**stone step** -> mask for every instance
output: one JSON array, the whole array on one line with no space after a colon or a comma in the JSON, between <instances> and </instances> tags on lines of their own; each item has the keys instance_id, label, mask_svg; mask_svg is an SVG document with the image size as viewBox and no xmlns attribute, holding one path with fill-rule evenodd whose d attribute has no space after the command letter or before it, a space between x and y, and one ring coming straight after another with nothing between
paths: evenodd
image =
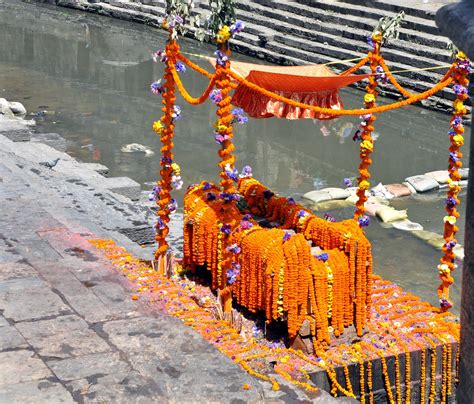
<instances>
[{"instance_id":1,"label":"stone step","mask_svg":"<svg viewBox=\"0 0 474 404\"><path fill-rule=\"evenodd\" d=\"M433 19L435 13L428 4L425 6L420 5L413 2L405 2L401 5L400 1L394 0L369 0L364 2L368 6L374 7L380 10L384 10L399 13L397 12L403 11L409 15L421 18ZM360 0L339 0L339 2L348 3L355 5L360 5Z\"/></svg>"}]
</instances>

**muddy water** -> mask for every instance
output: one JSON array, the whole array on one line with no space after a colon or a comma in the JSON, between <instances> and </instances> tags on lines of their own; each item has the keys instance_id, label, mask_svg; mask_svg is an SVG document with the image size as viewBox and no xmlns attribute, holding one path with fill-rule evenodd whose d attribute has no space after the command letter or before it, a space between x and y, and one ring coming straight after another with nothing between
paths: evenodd
<instances>
[{"instance_id":1,"label":"muddy water","mask_svg":"<svg viewBox=\"0 0 474 404\"><path fill-rule=\"evenodd\" d=\"M59 133L68 140L68 152L83 161L95 161L109 166L111 176L128 176L143 184L156 180L159 169L159 140L150 130L152 122L160 117L160 100L149 92L149 84L162 76L163 66L152 62L150 53L165 46L165 35L149 27L82 13L77 11L34 4L26 4L16 0L2 0L0 6L0 96L22 102L35 116L43 131ZM235 144L238 167L251 164L256 178L281 194L298 196L310 190L331 186L342 186L343 177L356 177L358 161L358 145L351 140L359 119L355 117L326 121L251 120L248 124L236 128ZM376 140L372 171L374 183L398 182L410 175L441 169L447 165L448 129L449 116L416 107L410 107L379 116L376 125ZM384 229L374 219L367 233L373 244L376 272L399 283L414 293L434 302L436 298L438 251L407 233L394 229ZM212 128L216 111L211 103L197 107L190 107L177 98L183 110L183 118L177 123L175 143L175 159L181 166L185 184L217 178L217 144L213 141ZM442 196L434 194L421 199L411 198L406 201L410 214L430 230L442 232ZM183 76L185 83L195 96L205 87L205 80L189 70ZM342 92L346 107L360 107L362 95L358 90L348 89ZM212 55L213 49L187 40L182 43L183 50L193 54ZM121 148L128 143L138 143L149 147L156 155L122 152ZM352 209L332 213L339 218L351 217ZM454 287L454 301L459 302L459 288ZM205 66L207 62L192 55L193 60ZM237 60L250 60L241 56L233 55Z\"/></svg>"}]
</instances>

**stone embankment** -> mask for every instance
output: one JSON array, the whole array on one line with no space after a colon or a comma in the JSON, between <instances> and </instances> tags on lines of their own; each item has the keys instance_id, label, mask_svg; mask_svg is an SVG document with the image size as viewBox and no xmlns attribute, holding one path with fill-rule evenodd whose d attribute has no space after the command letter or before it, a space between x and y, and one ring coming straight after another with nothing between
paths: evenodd
<instances>
[{"instance_id":1,"label":"stone embankment","mask_svg":"<svg viewBox=\"0 0 474 404\"><path fill-rule=\"evenodd\" d=\"M447 49L448 39L440 34L435 23L435 12L445 1L431 2L427 4L417 1L399 1L381 0L361 3L355 0L240 0L236 2L237 17L246 22L246 30L232 42L233 49L241 53L282 65L334 62L362 57L368 52L366 38L382 16L394 16L398 11L405 11L407 15L400 31L400 38L392 41L384 47L383 54L392 70L399 71L396 75L403 86L410 90L417 92L426 90L439 80L447 69L435 70L412 70L444 65L450 65L451 61L450 53ZM165 0L48 0L52 3L160 27L160 21L164 14ZM438 96L422 102L425 106L449 111L454 96L451 90L445 89ZM208 2L196 2L196 10L205 16L208 11ZM400 94L389 85L383 90L387 96L399 98ZM343 71L349 64L331 64L334 71Z\"/></svg>"},{"instance_id":2,"label":"stone embankment","mask_svg":"<svg viewBox=\"0 0 474 404\"><path fill-rule=\"evenodd\" d=\"M308 399L301 390L284 385L279 392L272 391L269 383L260 383L178 319L168 316L150 303L132 300L134 289L125 277L117 275L110 262L87 241L93 239L112 239L137 257L150 260L153 253L149 233L154 220L154 212L139 200L141 187L129 178L106 178L107 168L98 164L80 163L56 148L64 149L65 140L57 134L36 134L34 121L22 119L26 112L21 104L0 100L0 332L0 403L43 402L47 403L100 402L148 403L155 402L302 402ZM174 215L172 236L177 237L182 221L179 215ZM315 402L330 403L335 400L322 390ZM180 243L172 237L171 244L176 247Z\"/></svg>"}]
</instances>

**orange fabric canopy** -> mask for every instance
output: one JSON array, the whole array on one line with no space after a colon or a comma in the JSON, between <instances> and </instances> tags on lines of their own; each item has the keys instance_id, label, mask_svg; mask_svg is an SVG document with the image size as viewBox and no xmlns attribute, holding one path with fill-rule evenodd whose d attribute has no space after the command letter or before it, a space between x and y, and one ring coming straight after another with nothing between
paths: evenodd
<instances>
[{"instance_id":1,"label":"orange fabric canopy","mask_svg":"<svg viewBox=\"0 0 474 404\"><path fill-rule=\"evenodd\" d=\"M273 66L239 62L231 62L231 69L238 74L254 84L288 98L311 105L335 109L342 109L343 105L338 90L344 87L368 77L370 75L356 75L340 76L336 74L328 67L324 65L285 66ZM257 118L277 117L289 119L309 118L318 119L331 119L335 117L316 113L312 111L293 107L272 99L240 84L235 91L232 100L233 105L243 108L249 116ZM216 60L209 59L214 66Z\"/></svg>"}]
</instances>

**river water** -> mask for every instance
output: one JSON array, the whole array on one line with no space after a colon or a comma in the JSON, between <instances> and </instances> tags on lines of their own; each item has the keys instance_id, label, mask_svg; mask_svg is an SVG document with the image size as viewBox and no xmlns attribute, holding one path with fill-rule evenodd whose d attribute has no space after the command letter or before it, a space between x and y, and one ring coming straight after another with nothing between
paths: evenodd
<instances>
[{"instance_id":1,"label":"river water","mask_svg":"<svg viewBox=\"0 0 474 404\"><path fill-rule=\"evenodd\" d=\"M0 0L0 97L22 102L38 122L42 131L59 133L68 140L68 153L83 161L96 161L109 167L111 176L128 176L144 185L155 180L159 171L159 139L151 130L151 123L160 117L160 99L149 92L150 83L161 77L164 67L151 61L151 52L164 47L166 38L162 32L145 26L51 6L24 3L18 0ZM331 121L254 119L235 129L237 166L251 165L256 178L280 194L297 196L311 190L331 186L342 187L344 177L356 177L358 162L358 144L351 139L359 120L356 116ZM399 182L408 176L445 168L447 159L449 116L416 107L408 107L381 115L375 123L377 135L372 170L374 184ZM366 233L373 244L375 272L398 283L411 292L436 304L437 268L440 252L406 232L381 226L375 219ZM175 159L181 166L185 185L206 179L217 180L217 146L212 135L216 107L210 103L196 107L189 107L178 97L183 117L176 126ZM406 198L401 207L407 206L410 218L422 224L428 230L442 233L443 193ZM205 80L189 70L181 76L193 95L198 95L205 88ZM346 108L361 107L363 92L348 88L342 92ZM193 54L212 55L214 48L183 39L182 50ZM155 152L154 156L122 152L121 147L130 143L144 144ZM340 219L352 216L352 208L330 212ZM459 304L459 269L452 292L454 301ZM205 67L207 62L192 55L193 60ZM245 56L233 55L234 60L250 61ZM468 143L464 149L467 162ZM458 239L463 241L463 229ZM381 98L380 103L392 102Z\"/></svg>"}]
</instances>

